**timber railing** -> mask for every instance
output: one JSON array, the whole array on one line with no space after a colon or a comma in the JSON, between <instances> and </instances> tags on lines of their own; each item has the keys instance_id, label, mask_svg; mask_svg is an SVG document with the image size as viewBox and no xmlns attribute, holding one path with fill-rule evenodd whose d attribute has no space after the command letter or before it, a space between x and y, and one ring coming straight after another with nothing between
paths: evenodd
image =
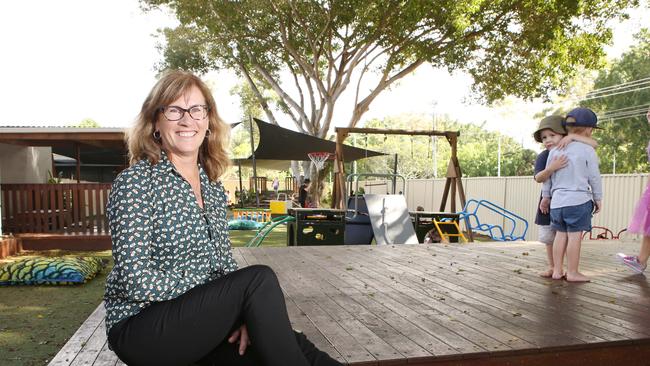
<instances>
[{"instance_id":1,"label":"timber railing","mask_svg":"<svg viewBox=\"0 0 650 366\"><path fill-rule=\"evenodd\" d=\"M80 184L0 184L2 204L2 230L6 233L48 233L71 234L108 235L108 225L106 215L106 206L111 185L110 183L83 183Z\"/></svg>"}]
</instances>

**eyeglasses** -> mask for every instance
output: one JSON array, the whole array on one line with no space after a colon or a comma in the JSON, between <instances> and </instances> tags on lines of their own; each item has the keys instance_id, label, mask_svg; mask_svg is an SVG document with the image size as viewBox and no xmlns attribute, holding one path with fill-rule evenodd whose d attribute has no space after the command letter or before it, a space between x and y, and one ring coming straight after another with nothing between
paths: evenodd
<instances>
[{"instance_id":1,"label":"eyeglasses","mask_svg":"<svg viewBox=\"0 0 650 366\"><path fill-rule=\"evenodd\" d=\"M187 109L177 106L172 106L160 107L160 110L168 121L177 121L181 120L184 116L186 112L189 113L190 117L195 120L201 120L206 118L209 107L208 105L195 105L191 106Z\"/></svg>"}]
</instances>

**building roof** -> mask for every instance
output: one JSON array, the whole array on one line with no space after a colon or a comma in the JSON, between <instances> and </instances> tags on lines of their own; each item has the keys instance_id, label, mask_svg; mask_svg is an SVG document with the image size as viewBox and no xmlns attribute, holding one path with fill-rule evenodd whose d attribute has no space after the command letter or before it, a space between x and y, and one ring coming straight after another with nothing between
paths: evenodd
<instances>
[{"instance_id":1,"label":"building roof","mask_svg":"<svg viewBox=\"0 0 650 366\"><path fill-rule=\"evenodd\" d=\"M125 128L86 128L64 127L8 127L0 127L0 143L28 146L50 146L53 153L76 159L78 148L81 164L100 164L120 166L126 165L127 159L127 150L124 141Z\"/></svg>"}]
</instances>

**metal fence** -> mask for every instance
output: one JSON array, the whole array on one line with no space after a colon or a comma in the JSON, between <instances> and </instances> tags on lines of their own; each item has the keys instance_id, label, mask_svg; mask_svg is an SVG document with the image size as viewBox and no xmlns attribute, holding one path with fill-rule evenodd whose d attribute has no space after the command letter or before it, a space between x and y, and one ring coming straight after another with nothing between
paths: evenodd
<instances>
[{"instance_id":1,"label":"metal fence","mask_svg":"<svg viewBox=\"0 0 650 366\"><path fill-rule=\"evenodd\" d=\"M537 227L533 224L540 196L541 184L535 182L530 175L523 177L491 177L463 178L462 181L467 199L485 199L505 208L528 220L529 224L529 229L526 236L526 240L537 240ZM615 234L626 227L636 204L646 185L649 175L643 174L602 175L604 195L603 211L595 216L592 221L593 226L607 227ZM421 205L426 211L439 211L445 183L445 178L438 179L418 179L408 180L405 193L409 210L414 210ZM366 193L375 193L380 194L392 191L391 182L367 181L359 183ZM489 213L481 217L481 221L507 226L508 224L502 217ZM462 207L456 196L456 207ZM447 210L451 207L448 201ZM401 190L400 184L396 190Z\"/></svg>"}]
</instances>

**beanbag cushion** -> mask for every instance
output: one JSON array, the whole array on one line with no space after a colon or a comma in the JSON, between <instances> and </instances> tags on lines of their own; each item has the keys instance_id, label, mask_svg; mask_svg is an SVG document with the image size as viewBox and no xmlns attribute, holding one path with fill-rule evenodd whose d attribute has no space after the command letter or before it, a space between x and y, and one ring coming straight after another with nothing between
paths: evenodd
<instances>
[{"instance_id":1,"label":"beanbag cushion","mask_svg":"<svg viewBox=\"0 0 650 366\"><path fill-rule=\"evenodd\" d=\"M93 278L105 266L101 259L96 257L36 257L34 258L27 258L10 263L0 268L0 285L67 285L84 283Z\"/></svg>"},{"instance_id":2,"label":"beanbag cushion","mask_svg":"<svg viewBox=\"0 0 650 366\"><path fill-rule=\"evenodd\" d=\"M263 223L257 222L252 220L248 220L234 219L236 220L231 220L228 222L228 226L230 230L255 230L261 228L263 225Z\"/></svg>"}]
</instances>

